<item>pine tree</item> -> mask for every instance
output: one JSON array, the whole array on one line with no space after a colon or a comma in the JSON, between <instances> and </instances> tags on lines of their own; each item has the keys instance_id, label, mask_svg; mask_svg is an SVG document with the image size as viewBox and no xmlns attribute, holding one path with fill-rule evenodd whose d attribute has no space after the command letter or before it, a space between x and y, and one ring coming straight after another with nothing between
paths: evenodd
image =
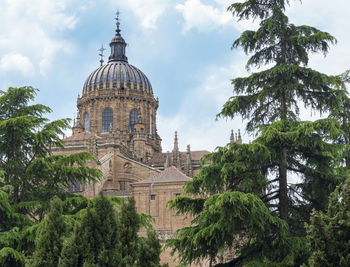
<instances>
[{"instance_id":1,"label":"pine tree","mask_svg":"<svg viewBox=\"0 0 350 267\"><path fill-rule=\"evenodd\" d=\"M93 205L90 204L83 215L80 220L78 220L75 226L73 235L71 239L66 241L63 249L61 255L59 266L75 267L86 266L112 266L120 266L121 261L120 248L119 226L116 215L116 212L111 202L101 194L101 195L93 200Z\"/></svg>"},{"instance_id":2,"label":"pine tree","mask_svg":"<svg viewBox=\"0 0 350 267\"><path fill-rule=\"evenodd\" d=\"M121 251L122 259L121 266L130 267L135 265L137 257L138 249L138 243L139 239L138 236L138 232L140 228L140 219L137 213L135 205L135 201L133 197L128 197L130 198L126 199L122 206L120 216L120 233Z\"/></svg>"},{"instance_id":3,"label":"pine tree","mask_svg":"<svg viewBox=\"0 0 350 267\"><path fill-rule=\"evenodd\" d=\"M339 185L335 191L330 196L328 208L325 212L313 210L310 222L307 226L307 237L310 243L312 254L309 260L309 266L349 266L350 264L350 183L350 179L347 179L343 184Z\"/></svg>"},{"instance_id":4,"label":"pine tree","mask_svg":"<svg viewBox=\"0 0 350 267\"><path fill-rule=\"evenodd\" d=\"M50 210L46 218L42 222L40 227L37 232L36 245L33 260L31 266L40 267L40 266L55 267L58 265L59 256L60 256L63 244L63 238L65 231L65 225L64 220L62 214L62 202L59 198L54 198L50 203Z\"/></svg>"},{"instance_id":5,"label":"pine tree","mask_svg":"<svg viewBox=\"0 0 350 267\"><path fill-rule=\"evenodd\" d=\"M292 25L284 13L287 1L283 0L248 0L241 3L234 3L228 8L240 19L261 19L259 29L255 31L246 31L233 43L233 48L241 46L246 53L253 53L247 63L247 69L268 65L266 69L248 76L232 80L235 95L226 102L218 117L232 117L239 115L248 120L247 131L256 134L257 138L250 144L230 144L205 157L201 162L203 167L197 176L187 184L184 191L196 198L178 197L168 204L180 213L194 215L192 225L179 231L175 237L166 243L178 252L182 263L188 264L208 258L212 266L217 260L218 253L234 250L233 259L224 266L298 266L308 258L308 251L303 223L309 219L309 214L312 208L323 209L327 206L327 196L345 177L344 172L338 170L344 147L334 142L342 133L340 124L332 118L321 119L314 122L299 120L299 103L312 110L323 113L341 110L341 100L346 94L345 83L348 79L348 73L336 76L330 76L308 68L308 53L321 52L327 54L330 45L337 41L329 34L313 27ZM288 185L290 175L294 173L302 181L294 185Z\"/></svg>"}]
</instances>

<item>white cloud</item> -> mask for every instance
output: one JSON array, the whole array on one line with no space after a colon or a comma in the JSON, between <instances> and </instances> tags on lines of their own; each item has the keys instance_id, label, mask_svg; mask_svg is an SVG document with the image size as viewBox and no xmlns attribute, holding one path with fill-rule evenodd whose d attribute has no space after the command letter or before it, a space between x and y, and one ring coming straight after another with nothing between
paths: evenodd
<instances>
[{"instance_id":1,"label":"white cloud","mask_svg":"<svg viewBox=\"0 0 350 267\"><path fill-rule=\"evenodd\" d=\"M226 7L224 7L224 1L216 1L220 3L220 7L217 8L212 5L207 5L203 3L199 0L186 0L184 4L180 4L176 5L176 9L181 12L184 18L185 22L183 29L185 33L193 28L202 31L212 30L225 25L232 22L232 17L230 13L226 12Z\"/></svg>"},{"instance_id":2,"label":"white cloud","mask_svg":"<svg viewBox=\"0 0 350 267\"><path fill-rule=\"evenodd\" d=\"M349 64L350 52L349 48L350 44L350 36L347 32L347 26L349 23L349 18L350 8L349 1L345 0L330 1L328 0L318 0L316 5L314 0L304 0L301 4L299 1L291 2L291 7L287 8L287 14L290 18L290 22L299 25L306 25L313 26L323 31L329 32L331 35L335 36L338 42L337 45L330 47L330 52L325 59L322 54L311 55L310 60L310 67L329 74L338 74L349 68Z\"/></svg>"},{"instance_id":3,"label":"white cloud","mask_svg":"<svg viewBox=\"0 0 350 267\"><path fill-rule=\"evenodd\" d=\"M123 1L119 4L124 8L130 9L139 19L142 27L146 29L150 29L153 30L157 28L157 21L159 17L163 15L167 8L170 2L169 0L129 0L127 1Z\"/></svg>"},{"instance_id":4,"label":"white cloud","mask_svg":"<svg viewBox=\"0 0 350 267\"><path fill-rule=\"evenodd\" d=\"M39 64L34 68L39 70L41 74L45 74L50 67L55 56L59 51L68 52L71 48L71 44L62 38L58 37L61 32L68 30L72 30L75 26L77 22L77 17L73 14L68 14L68 5L73 1L65 0L50 1L42 0L5 0L0 3L0 24L2 29L0 35L0 52L4 54L20 54L24 56L35 65Z\"/></svg>"},{"instance_id":5,"label":"white cloud","mask_svg":"<svg viewBox=\"0 0 350 267\"><path fill-rule=\"evenodd\" d=\"M244 20L238 21L236 17L233 17L232 13L226 10L230 5L235 2L241 2L237 0L216 0L211 4L205 4L199 0L186 0L183 4L179 4L175 7L183 16L185 23L184 22L183 32L185 33L192 29L196 29L199 31L210 31L226 26L231 26L235 28L240 31L251 29L257 29L259 24L259 20L252 21L250 20Z\"/></svg>"},{"instance_id":6,"label":"white cloud","mask_svg":"<svg viewBox=\"0 0 350 267\"><path fill-rule=\"evenodd\" d=\"M34 69L33 65L29 58L17 53L8 53L1 57L0 62L0 71L17 71L21 72L23 76L28 76L34 73Z\"/></svg>"}]
</instances>

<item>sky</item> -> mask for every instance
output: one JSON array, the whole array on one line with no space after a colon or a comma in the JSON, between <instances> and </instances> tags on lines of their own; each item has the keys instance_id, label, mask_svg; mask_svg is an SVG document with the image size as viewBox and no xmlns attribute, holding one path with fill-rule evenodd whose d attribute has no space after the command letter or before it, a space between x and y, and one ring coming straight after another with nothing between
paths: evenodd
<instances>
[{"instance_id":1,"label":"sky","mask_svg":"<svg viewBox=\"0 0 350 267\"><path fill-rule=\"evenodd\" d=\"M216 120L216 116L232 93L231 79L248 75L245 66L248 57L239 49L231 50L231 45L241 32L248 29L256 29L258 22L246 21L238 22L226 9L234 1L218 0L72 0L0 0L0 81L0 89L5 90L10 86L20 86L29 85L39 89L36 101L52 108L52 113L47 116L51 119L72 118L76 115L76 101L86 79L99 65L98 49L103 45L108 48L110 42L115 33L115 13L119 9L122 35L128 44L126 53L130 63L144 72L152 84L154 95L159 98L160 103L157 116L158 133L162 139L163 152L172 150L174 134L178 130L180 150L185 150L188 143L192 150L213 150L228 143L231 131L241 129L243 141L247 142L254 138L245 132L245 122L240 118ZM312 55L309 66L327 74L339 74L350 68L350 41L349 26L350 2L346 0L311 0L295 1L291 0L287 12L291 22L297 25L307 25L314 26L335 36L338 41L326 58L322 55ZM305 111L303 117L310 119L311 111ZM107 49L105 59L110 55Z\"/></svg>"}]
</instances>

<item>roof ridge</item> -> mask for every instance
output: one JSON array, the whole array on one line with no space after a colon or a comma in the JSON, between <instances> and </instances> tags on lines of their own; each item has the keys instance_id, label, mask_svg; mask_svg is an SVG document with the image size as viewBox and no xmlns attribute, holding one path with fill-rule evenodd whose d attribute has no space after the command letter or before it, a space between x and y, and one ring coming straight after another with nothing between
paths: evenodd
<instances>
[{"instance_id":1,"label":"roof ridge","mask_svg":"<svg viewBox=\"0 0 350 267\"><path fill-rule=\"evenodd\" d=\"M191 178L186 175L177 168L173 166L167 168L161 172L157 174L156 174L152 177L139 182L133 183L136 184L144 184L157 183L176 182L186 182L191 180Z\"/></svg>"}]
</instances>

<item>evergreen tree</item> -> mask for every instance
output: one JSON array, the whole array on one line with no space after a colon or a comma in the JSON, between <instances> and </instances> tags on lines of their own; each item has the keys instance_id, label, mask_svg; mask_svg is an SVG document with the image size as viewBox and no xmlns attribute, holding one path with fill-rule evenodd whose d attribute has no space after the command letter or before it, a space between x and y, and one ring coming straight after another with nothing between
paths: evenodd
<instances>
[{"instance_id":1,"label":"evergreen tree","mask_svg":"<svg viewBox=\"0 0 350 267\"><path fill-rule=\"evenodd\" d=\"M121 208L120 219L120 233L121 251L122 259L121 266L130 267L135 265L137 257L138 249L138 243L139 239L138 236L138 232L140 228L140 219L137 213L135 205L135 201L133 197L128 197L130 198L126 199Z\"/></svg>"},{"instance_id":2,"label":"evergreen tree","mask_svg":"<svg viewBox=\"0 0 350 267\"><path fill-rule=\"evenodd\" d=\"M62 214L62 202L59 198L54 198L50 204L50 210L46 218L42 222L40 227L37 231L36 245L33 260L31 266L36 267L44 266L51 267L56 267L58 264L59 256L60 256L63 244L63 238L65 231L65 225L64 220Z\"/></svg>"},{"instance_id":3,"label":"evergreen tree","mask_svg":"<svg viewBox=\"0 0 350 267\"><path fill-rule=\"evenodd\" d=\"M50 122L44 115L52 110L48 107L40 104L28 104L34 100L37 90L31 87L26 87L15 88L11 87L6 91L0 91L0 166L5 172L5 177L4 184L10 184L13 188L10 195L10 203L15 204L17 209L31 217L31 219L39 221L43 219L48 210L48 202L55 196L65 197L66 193L61 189L68 188L69 183L78 181L83 183L89 180L95 180L102 174L99 170L90 168L85 165L88 160L96 160L88 153L81 153L68 156L61 155L57 156L52 156L50 151L52 147L64 148L61 138L63 131L69 127L69 119L64 119Z\"/></svg>"},{"instance_id":4,"label":"evergreen tree","mask_svg":"<svg viewBox=\"0 0 350 267\"><path fill-rule=\"evenodd\" d=\"M308 68L308 53L321 52L327 54L330 45L337 41L329 34L313 27L292 25L285 14L286 0L248 0L241 3L234 3L228 8L240 19L261 19L258 31L246 31L233 43L233 48L241 46L246 53L253 53L247 63L247 69L268 65L267 69L252 74L246 77L232 79L235 96L229 99L218 116L231 117L239 115L248 120L247 131L258 136L251 144L230 144L205 157L201 163L203 167L197 176L185 186L185 192L197 198L179 197L170 202L170 206L177 209L179 213L188 213L194 216L191 226L180 230L175 238L166 243L178 252L182 263L187 264L207 259L214 265L220 252L234 250L233 259L224 266L298 266L307 260L308 252L303 223L309 219L309 213L312 208L324 209L327 205L327 197L337 184L345 179L345 173L338 170L344 147L333 142L342 134L341 125L332 118L321 119L314 122L300 120L298 103L321 113L341 110L341 100L346 94L345 83L348 79L347 73L336 76L330 76ZM288 186L290 175L294 173L302 182Z\"/></svg>"},{"instance_id":5,"label":"evergreen tree","mask_svg":"<svg viewBox=\"0 0 350 267\"><path fill-rule=\"evenodd\" d=\"M157 237L156 233L153 229L149 229L147 232L147 237L143 237L139 238L138 249L137 263L136 266L160 267L160 260L161 246L158 238Z\"/></svg>"},{"instance_id":6,"label":"evergreen tree","mask_svg":"<svg viewBox=\"0 0 350 267\"><path fill-rule=\"evenodd\" d=\"M117 219L115 210L111 202L101 194L101 195L93 200L92 205L90 204L81 218L81 220L78 220L75 226L73 235L71 239L66 241L63 249L61 255L59 266L75 267L86 266L109 266L120 266L121 261L120 248L119 225Z\"/></svg>"},{"instance_id":7,"label":"evergreen tree","mask_svg":"<svg viewBox=\"0 0 350 267\"><path fill-rule=\"evenodd\" d=\"M8 191L11 191L12 187L8 185L0 187L0 266L9 267L21 267L25 265L25 257L19 252L17 250L18 245L20 241L20 236L19 229L16 225L20 223L20 215L16 213L12 205L10 204ZM0 170L0 183L4 181L2 177L4 171Z\"/></svg>"},{"instance_id":8,"label":"evergreen tree","mask_svg":"<svg viewBox=\"0 0 350 267\"><path fill-rule=\"evenodd\" d=\"M345 144L342 159L343 157L343 166L348 169L350 168L350 151L349 147L350 143L350 99L347 95L341 99L341 105L339 109L332 110L331 116L338 120L339 121L341 125L342 133L337 140L339 144Z\"/></svg>"},{"instance_id":9,"label":"evergreen tree","mask_svg":"<svg viewBox=\"0 0 350 267\"><path fill-rule=\"evenodd\" d=\"M0 91L0 167L4 172L3 177L0 181L0 188L6 188L0 191L0 239L6 241L0 244L2 266L14 266L23 264L25 256L31 257L35 247L35 236L39 223L46 215L49 209L49 201L55 196L64 199L73 195L63 190L72 182L81 182L94 181L100 177L102 171L85 166L88 161L97 161L88 153L81 153L67 156L63 155L52 156L50 151L52 147L64 148L60 137L70 124L68 119L59 120L50 122L44 115L51 111L49 107L39 104L30 105L36 95L37 89L26 86L18 88L9 87L7 91Z\"/></svg>"},{"instance_id":10,"label":"evergreen tree","mask_svg":"<svg viewBox=\"0 0 350 267\"><path fill-rule=\"evenodd\" d=\"M335 191L330 196L328 208L326 212L318 211L313 211L310 222L307 226L307 237L310 243L312 254L309 260L309 266L327 266L331 267L340 266L350 266L350 184L350 179L347 179L343 184L339 185Z\"/></svg>"},{"instance_id":11,"label":"evergreen tree","mask_svg":"<svg viewBox=\"0 0 350 267\"><path fill-rule=\"evenodd\" d=\"M240 19L261 19L260 28L256 31L246 31L233 43L233 48L241 46L246 53L253 53L246 65L247 69L272 64L273 66L265 70L254 73L247 77L232 79L233 91L238 94L226 102L220 115L231 117L239 115L248 120L247 130L251 132L261 129L264 139L273 142L276 158L274 166L274 174L277 178L278 211L281 218L288 222L290 213L290 200L288 196L288 174L293 172L308 179L305 169L318 169L303 162L315 162L318 156L327 157L327 151L322 151L323 141L334 133L336 124L329 119L319 120L316 126L310 122L300 122L298 103L302 102L304 106L322 114L340 108L341 98L346 96L345 79L344 75L330 76L306 67L309 60L308 53L322 52L325 56L329 49L329 45L336 42L334 37L313 27L307 26L297 26L289 22L288 18L284 13L287 0L250 0L242 3L234 3L228 8ZM309 128L305 135L299 136L292 135L297 127ZM335 184L325 178L323 190L328 187L334 189ZM295 148L294 145L306 143L308 147ZM302 194L306 193L305 188L301 186ZM299 143L294 142L295 137L299 137ZM318 153L311 153L315 147ZM317 135L321 138L312 138ZM298 160L299 154L302 160Z\"/></svg>"}]
</instances>

